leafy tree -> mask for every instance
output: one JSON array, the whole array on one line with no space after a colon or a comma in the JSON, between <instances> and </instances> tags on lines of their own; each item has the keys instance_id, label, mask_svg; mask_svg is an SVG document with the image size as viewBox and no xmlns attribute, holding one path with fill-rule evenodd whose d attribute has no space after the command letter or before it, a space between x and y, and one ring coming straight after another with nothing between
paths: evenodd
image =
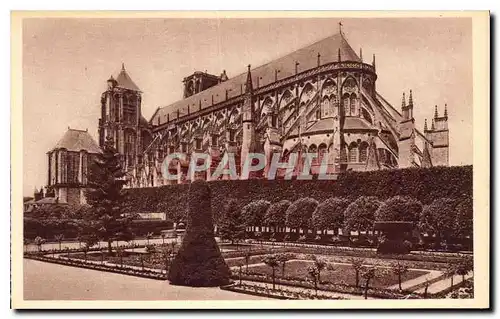
<instances>
[{"instance_id":1,"label":"leafy tree","mask_svg":"<svg viewBox=\"0 0 500 319\"><path fill-rule=\"evenodd\" d=\"M380 201L376 197L370 196L361 196L347 207L344 213L344 225L348 235L352 230L357 231L368 231L372 229L374 220L374 215L380 205Z\"/></svg>"},{"instance_id":2,"label":"leafy tree","mask_svg":"<svg viewBox=\"0 0 500 319\"><path fill-rule=\"evenodd\" d=\"M447 241L451 238L456 231L457 212L455 209L457 203L456 200L448 198L435 199L430 205L424 207L420 221L420 227L422 231L435 235L438 243L443 239Z\"/></svg>"},{"instance_id":3,"label":"leafy tree","mask_svg":"<svg viewBox=\"0 0 500 319\"><path fill-rule=\"evenodd\" d=\"M452 288L454 284L454 277L457 273L457 266L455 262L452 262L448 263L446 268L443 274L446 278L450 278L451 279L450 288Z\"/></svg>"},{"instance_id":4,"label":"leafy tree","mask_svg":"<svg viewBox=\"0 0 500 319\"><path fill-rule=\"evenodd\" d=\"M161 233L162 242L163 246L165 244L165 240L166 234L165 233Z\"/></svg>"},{"instance_id":5,"label":"leafy tree","mask_svg":"<svg viewBox=\"0 0 500 319\"><path fill-rule=\"evenodd\" d=\"M391 269L394 274L398 277L398 280L399 290L402 290L402 277L409 271L409 267L404 263L400 261L397 261L391 264Z\"/></svg>"},{"instance_id":6,"label":"leafy tree","mask_svg":"<svg viewBox=\"0 0 500 319\"><path fill-rule=\"evenodd\" d=\"M312 215L312 224L314 228L325 231L330 229L333 230L335 235L338 235L338 229L342 227L344 219L344 212L349 204L348 200L344 198L333 197L326 200L320 203Z\"/></svg>"},{"instance_id":7,"label":"leafy tree","mask_svg":"<svg viewBox=\"0 0 500 319\"><path fill-rule=\"evenodd\" d=\"M321 282L321 272L327 267L327 263L325 261L314 256L313 258L314 266L317 270L318 283L319 282Z\"/></svg>"},{"instance_id":8,"label":"leafy tree","mask_svg":"<svg viewBox=\"0 0 500 319\"><path fill-rule=\"evenodd\" d=\"M376 268L372 266L369 267L363 267L361 274L361 277L366 280L365 281L364 294L364 298L367 299L367 297L369 286L370 281L374 279L376 275Z\"/></svg>"},{"instance_id":9,"label":"leafy tree","mask_svg":"<svg viewBox=\"0 0 500 319\"><path fill-rule=\"evenodd\" d=\"M422 204L417 200L411 197L407 196L396 196L386 200L386 201L381 203L381 204L375 213L375 219L378 221L403 221L412 222L416 225L420 219L422 211Z\"/></svg>"},{"instance_id":10,"label":"leafy tree","mask_svg":"<svg viewBox=\"0 0 500 319\"><path fill-rule=\"evenodd\" d=\"M124 195L122 189L126 182L125 177L125 173L122 167L119 153L114 148L112 139L108 137L101 152L90 166L88 181L88 188L86 192L87 201L92 207L93 214L90 218L99 222L99 229L101 238L108 242L108 252L112 253L112 242L115 234L128 231L130 219L121 215L125 209L124 202Z\"/></svg>"},{"instance_id":11,"label":"leafy tree","mask_svg":"<svg viewBox=\"0 0 500 319\"><path fill-rule=\"evenodd\" d=\"M219 235L222 240L230 240L232 244L233 244L244 239L246 233L245 229L245 225L243 221L240 209L237 200L231 199L225 204L223 213L222 217L219 222L218 229Z\"/></svg>"},{"instance_id":12,"label":"leafy tree","mask_svg":"<svg viewBox=\"0 0 500 319\"><path fill-rule=\"evenodd\" d=\"M153 234L152 232L148 232L146 235L147 245L149 245L150 238L151 239L153 238Z\"/></svg>"},{"instance_id":13,"label":"leafy tree","mask_svg":"<svg viewBox=\"0 0 500 319\"><path fill-rule=\"evenodd\" d=\"M363 268L364 260L359 258L351 258L350 257L349 262L351 265L355 272L355 286L359 288L359 284L360 274Z\"/></svg>"},{"instance_id":14,"label":"leafy tree","mask_svg":"<svg viewBox=\"0 0 500 319\"><path fill-rule=\"evenodd\" d=\"M248 268L251 256L252 255L248 252L247 252L244 257L246 268L246 273L248 273Z\"/></svg>"},{"instance_id":15,"label":"leafy tree","mask_svg":"<svg viewBox=\"0 0 500 319\"><path fill-rule=\"evenodd\" d=\"M62 241L64 238L64 234L59 234L55 236L55 240L59 243L59 250L61 250Z\"/></svg>"},{"instance_id":16,"label":"leafy tree","mask_svg":"<svg viewBox=\"0 0 500 319\"><path fill-rule=\"evenodd\" d=\"M286 225L291 228L299 229L303 229L305 234L311 223L312 215L318 205L318 201L312 198L306 197L305 198L301 198L291 204L287 210L286 217Z\"/></svg>"},{"instance_id":17,"label":"leafy tree","mask_svg":"<svg viewBox=\"0 0 500 319\"><path fill-rule=\"evenodd\" d=\"M283 229L286 225L286 214L287 210L291 204L291 202L287 200L282 200L278 202L271 204L268 209L264 217L264 224L267 226L272 228L275 233L279 228Z\"/></svg>"},{"instance_id":18,"label":"leafy tree","mask_svg":"<svg viewBox=\"0 0 500 319\"><path fill-rule=\"evenodd\" d=\"M125 254L125 249L122 247L116 247L115 252L116 250L116 254L120 259L120 267L123 267L123 258Z\"/></svg>"},{"instance_id":19,"label":"leafy tree","mask_svg":"<svg viewBox=\"0 0 500 319\"><path fill-rule=\"evenodd\" d=\"M275 255L269 255L265 257L263 261L266 265L272 268L272 279L273 289L275 289L275 273L276 269L279 265L279 263Z\"/></svg>"},{"instance_id":20,"label":"leafy tree","mask_svg":"<svg viewBox=\"0 0 500 319\"><path fill-rule=\"evenodd\" d=\"M276 255L276 257L278 261L281 265L281 274L283 278L285 275L285 271L286 263L294 257L293 254L289 253L280 253Z\"/></svg>"},{"instance_id":21,"label":"leafy tree","mask_svg":"<svg viewBox=\"0 0 500 319\"><path fill-rule=\"evenodd\" d=\"M465 238L467 237L472 238L473 232L473 201L471 196L466 196L461 199L458 203L455 208L456 212L456 218L454 230L454 236L460 238Z\"/></svg>"},{"instance_id":22,"label":"leafy tree","mask_svg":"<svg viewBox=\"0 0 500 319\"><path fill-rule=\"evenodd\" d=\"M307 270L308 275L310 276L313 282L315 291L315 295L317 296L318 284L319 280L320 270L315 266L309 266Z\"/></svg>"},{"instance_id":23,"label":"leafy tree","mask_svg":"<svg viewBox=\"0 0 500 319\"><path fill-rule=\"evenodd\" d=\"M248 227L255 226L259 226L263 225L264 221L264 217L270 205L270 202L265 200L257 200L251 202L242 208L242 219L244 224Z\"/></svg>"},{"instance_id":24,"label":"leafy tree","mask_svg":"<svg viewBox=\"0 0 500 319\"><path fill-rule=\"evenodd\" d=\"M35 245L37 245L39 253L42 249L42 246L45 242L46 240L43 238L39 236L37 236L34 240Z\"/></svg>"},{"instance_id":25,"label":"leafy tree","mask_svg":"<svg viewBox=\"0 0 500 319\"><path fill-rule=\"evenodd\" d=\"M465 285L465 277L469 272L473 271L473 259L465 256L463 256L457 261L456 266L456 272L457 274L462 276L462 285Z\"/></svg>"}]
</instances>

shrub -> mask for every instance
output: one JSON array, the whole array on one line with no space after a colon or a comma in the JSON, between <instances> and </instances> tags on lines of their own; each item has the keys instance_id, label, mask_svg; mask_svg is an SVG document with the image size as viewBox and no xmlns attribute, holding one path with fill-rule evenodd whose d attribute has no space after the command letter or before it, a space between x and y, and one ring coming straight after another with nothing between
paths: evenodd
<instances>
[{"instance_id":1,"label":"shrub","mask_svg":"<svg viewBox=\"0 0 500 319\"><path fill-rule=\"evenodd\" d=\"M261 200L257 200L251 202L242 208L242 217L243 223L247 226L260 226L264 224L264 217L270 205L270 201Z\"/></svg>"},{"instance_id":2,"label":"shrub","mask_svg":"<svg viewBox=\"0 0 500 319\"><path fill-rule=\"evenodd\" d=\"M367 231L373 228L374 215L380 205L380 201L376 197L370 196L361 196L355 201L350 204L347 208L344 213L344 224L346 229L348 233L352 230L359 231Z\"/></svg>"},{"instance_id":3,"label":"shrub","mask_svg":"<svg viewBox=\"0 0 500 319\"><path fill-rule=\"evenodd\" d=\"M445 198L439 198L432 202L432 204L425 206L422 212L420 222L421 231L436 235L436 240L439 244L442 240L448 241L457 231L457 213L456 209L457 203L457 199Z\"/></svg>"},{"instance_id":4,"label":"shrub","mask_svg":"<svg viewBox=\"0 0 500 319\"><path fill-rule=\"evenodd\" d=\"M414 198L407 196L396 196L386 200L386 201L381 203L381 204L375 213L375 219L378 221L405 221L412 222L415 224L419 221L422 210L422 204Z\"/></svg>"},{"instance_id":5,"label":"shrub","mask_svg":"<svg viewBox=\"0 0 500 319\"><path fill-rule=\"evenodd\" d=\"M172 263L169 271L168 278L171 284L191 286L219 286L229 284L230 271L222 256L220 250L215 240L213 230L213 219L210 207L211 196L209 187L206 182L196 181L190 184L188 220L186 233L181 246L175 258Z\"/></svg>"},{"instance_id":6,"label":"shrub","mask_svg":"<svg viewBox=\"0 0 500 319\"><path fill-rule=\"evenodd\" d=\"M286 212L288 208L291 204L291 202L287 200L281 200L281 201L271 204L268 209L264 217L264 224L268 226L273 228L274 232L278 228L284 228L286 221Z\"/></svg>"}]
</instances>

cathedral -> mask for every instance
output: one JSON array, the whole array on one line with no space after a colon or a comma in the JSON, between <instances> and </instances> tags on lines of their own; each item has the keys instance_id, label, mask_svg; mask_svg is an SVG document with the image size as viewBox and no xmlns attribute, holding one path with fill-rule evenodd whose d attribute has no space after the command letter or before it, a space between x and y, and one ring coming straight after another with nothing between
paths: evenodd
<instances>
[{"instance_id":1,"label":"cathedral","mask_svg":"<svg viewBox=\"0 0 500 319\"><path fill-rule=\"evenodd\" d=\"M364 60L361 49L357 55L341 32L256 68L249 66L245 73L230 78L224 70L219 76L196 71L183 79L183 98L175 103L157 109L149 121L141 115L141 98L143 93L127 72L124 66L118 76L107 79L107 89L101 94L101 117L98 123L99 146L103 145L107 137L112 137L126 169L130 187L153 187L168 184L189 182L192 178L188 173L189 155L195 152L209 154L211 158L211 169L217 167L225 152L236 154L237 170L241 169L242 161L248 153L263 153L269 162L274 153L279 153L284 162L291 153L317 153L310 169L313 175L317 173L319 164L327 157L328 172L335 174L351 170L358 171L448 165L449 153L449 137L447 107L440 116L436 105L431 123L424 122L423 130L417 129L413 115L414 108L421 107L415 103L412 90L403 94L399 110L391 104L375 89L378 76L374 54L369 63ZM164 180L162 166L165 156L174 152L186 154L187 160L171 161L167 169L178 176L177 180ZM196 177L211 180L208 172ZM249 178L263 178L258 173Z\"/></svg>"}]
</instances>

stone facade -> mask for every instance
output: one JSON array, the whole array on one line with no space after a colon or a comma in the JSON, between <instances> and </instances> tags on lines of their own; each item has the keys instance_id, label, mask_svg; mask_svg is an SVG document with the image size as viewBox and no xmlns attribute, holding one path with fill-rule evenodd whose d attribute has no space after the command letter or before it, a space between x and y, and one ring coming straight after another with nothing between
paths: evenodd
<instances>
[{"instance_id":1,"label":"stone facade","mask_svg":"<svg viewBox=\"0 0 500 319\"><path fill-rule=\"evenodd\" d=\"M116 80L112 77L108 81L108 88L102 95L102 114L99 123L99 141L101 146L107 136L111 135L127 169L131 187L146 187L188 182L194 176L187 176L190 155L199 152L211 155L211 171L217 166L226 153L236 154L237 170L241 169L241 159L251 152L264 153L269 164L273 153L279 153L285 162L291 153L317 153L319 158L312 162L312 174L319 174L319 163L327 156L329 174L350 170L361 171L419 166L448 165L449 132L447 125L447 109L441 118L436 113L430 131L425 125L423 134L416 128L413 113L414 109L413 92L409 92L408 102L403 94L401 112L397 110L376 91L376 82L378 77L374 55L370 63L364 63L361 50L359 55L351 48L343 34L339 33L255 69L249 66L246 73L230 78L223 72L219 77L198 71L184 79L183 99L168 106L158 108L150 120L146 121L141 114L141 92L123 68ZM163 178L162 164L165 157L173 152L186 154L186 160L172 161L167 169L174 174L180 173L177 181L168 181ZM200 176L209 180L210 173Z\"/></svg>"}]
</instances>

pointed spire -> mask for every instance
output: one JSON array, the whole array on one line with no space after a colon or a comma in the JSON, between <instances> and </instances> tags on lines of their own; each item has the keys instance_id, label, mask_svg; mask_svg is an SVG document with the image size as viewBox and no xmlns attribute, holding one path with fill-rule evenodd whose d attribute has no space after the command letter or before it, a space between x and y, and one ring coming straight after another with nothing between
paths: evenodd
<instances>
[{"instance_id":1,"label":"pointed spire","mask_svg":"<svg viewBox=\"0 0 500 319\"><path fill-rule=\"evenodd\" d=\"M445 116L447 119L448 115L447 108L447 104L445 104L444 114L444 118Z\"/></svg>"},{"instance_id":2,"label":"pointed spire","mask_svg":"<svg viewBox=\"0 0 500 319\"><path fill-rule=\"evenodd\" d=\"M413 100L412 95L412 91L410 88L410 93L408 102L408 106L413 107Z\"/></svg>"},{"instance_id":3,"label":"pointed spire","mask_svg":"<svg viewBox=\"0 0 500 319\"><path fill-rule=\"evenodd\" d=\"M373 55L372 65L375 69L376 65L376 58L374 53Z\"/></svg>"},{"instance_id":4,"label":"pointed spire","mask_svg":"<svg viewBox=\"0 0 500 319\"><path fill-rule=\"evenodd\" d=\"M434 118L438 118L438 109L436 104L435 107Z\"/></svg>"},{"instance_id":5,"label":"pointed spire","mask_svg":"<svg viewBox=\"0 0 500 319\"><path fill-rule=\"evenodd\" d=\"M247 73L247 77L245 87L245 93L249 93L253 91L252 79L251 70L250 71L251 66L249 63L247 67L248 68Z\"/></svg>"},{"instance_id":6,"label":"pointed spire","mask_svg":"<svg viewBox=\"0 0 500 319\"><path fill-rule=\"evenodd\" d=\"M362 48L360 48L360 59L362 63L363 61L363 57Z\"/></svg>"},{"instance_id":7,"label":"pointed spire","mask_svg":"<svg viewBox=\"0 0 500 319\"><path fill-rule=\"evenodd\" d=\"M338 62L341 62L341 55L340 48L338 48Z\"/></svg>"},{"instance_id":8,"label":"pointed spire","mask_svg":"<svg viewBox=\"0 0 500 319\"><path fill-rule=\"evenodd\" d=\"M120 70L125 71L125 67L123 61L122 64L122 69Z\"/></svg>"},{"instance_id":9,"label":"pointed spire","mask_svg":"<svg viewBox=\"0 0 500 319\"><path fill-rule=\"evenodd\" d=\"M427 120L425 117L424 124L424 132L428 131Z\"/></svg>"},{"instance_id":10,"label":"pointed spire","mask_svg":"<svg viewBox=\"0 0 500 319\"><path fill-rule=\"evenodd\" d=\"M406 108L406 104L405 93L403 92L402 100L402 104L401 105L402 109L405 109Z\"/></svg>"},{"instance_id":11,"label":"pointed spire","mask_svg":"<svg viewBox=\"0 0 500 319\"><path fill-rule=\"evenodd\" d=\"M435 130L435 123L434 119L432 119L431 130Z\"/></svg>"},{"instance_id":12,"label":"pointed spire","mask_svg":"<svg viewBox=\"0 0 500 319\"><path fill-rule=\"evenodd\" d=\"M338 25L339 23L339 34L342 35L343 35L342 31L342 27L343 25L341 21L339 21Z\"/></svg>"}]
</instances>

